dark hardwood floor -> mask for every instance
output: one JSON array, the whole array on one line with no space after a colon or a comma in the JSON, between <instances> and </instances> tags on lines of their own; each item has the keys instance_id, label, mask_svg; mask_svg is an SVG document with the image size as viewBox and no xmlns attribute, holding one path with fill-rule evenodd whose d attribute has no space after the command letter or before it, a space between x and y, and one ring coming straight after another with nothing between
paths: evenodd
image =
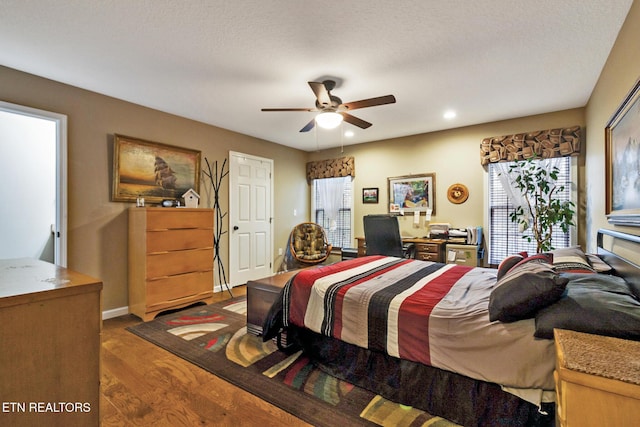
<instances>
[{"instance_id":1,"label":"dark hardwood floor","mask_svg":"<svg viewBox=\"0 0 640 427\"><path fill-rule=\"evenodd\" d=\"M309 426L309 424L194 365L181 359L125 330L126 327L141 322L133 314L103 321L102 338L101 385L101 426L112 426L258 426L262 427L277 426ZM231 298L227 292L214 293L216 301ZM246 287L235 287L232 292L237 296L246 294Z\"/></svg>"}]
</instances>

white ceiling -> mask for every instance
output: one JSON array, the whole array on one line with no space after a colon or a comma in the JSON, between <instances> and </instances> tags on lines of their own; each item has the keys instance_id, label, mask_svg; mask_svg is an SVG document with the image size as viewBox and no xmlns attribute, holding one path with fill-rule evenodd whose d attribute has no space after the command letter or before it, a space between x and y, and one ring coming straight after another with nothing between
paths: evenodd
<instances>
[{"instance_id":1,"label":"white ceiling","mask_svg":"<svg viewBox=\"0 0 640 427\"><path fill-rule=\"evenodd\" d=\"M89 90L306 151L428 132L585 106L633 0L353 0L349 1L239 0L0 0L0 64ZM349 102L393 93L398 103L356 110L352 114L374 124L366 131L345 123L336 131L298 132L314 115L309 112L260 112L263 107L314 107L315 96L306 82L322 80L330 76L339 82L333 94ZM449 108L458 111L455 120L445 120L442 113ZM340 134L348 128L356 133L351 139Z\"/></svg>"}]
</instances>

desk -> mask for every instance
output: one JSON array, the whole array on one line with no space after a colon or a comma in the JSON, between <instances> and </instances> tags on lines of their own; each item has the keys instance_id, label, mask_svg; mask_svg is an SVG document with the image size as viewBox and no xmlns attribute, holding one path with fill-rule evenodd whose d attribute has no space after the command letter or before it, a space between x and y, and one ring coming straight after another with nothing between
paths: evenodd
<instances>
[{"instance_id":1,"label":"desk","mask_svg":"<svg viewBox=\"0 0 640 427\"><path fill-rule=\"evenodd\" d=\"M403 237L402 239L403 243L413 243L415 246L415 258L421 260L437 262L444 262L444 247L447 241L440 239L434 239L411 237ZM364 237L356 237L358 253L358 257L366 256L366 245Z\"/></svg>"},{"instance_id":2,"label":"desk","mask_svg":"<svg viewBox=\"0 0 640 427\"><path fill-rule=\"evenodd\" d=\"M102 284L100 280L42 261L27 259L0 260L0 398L4 405L14 402L15 406L3 406L0 416L0 425L10 426L99 426L101 295Z\"/></svg>"}]
</instances>

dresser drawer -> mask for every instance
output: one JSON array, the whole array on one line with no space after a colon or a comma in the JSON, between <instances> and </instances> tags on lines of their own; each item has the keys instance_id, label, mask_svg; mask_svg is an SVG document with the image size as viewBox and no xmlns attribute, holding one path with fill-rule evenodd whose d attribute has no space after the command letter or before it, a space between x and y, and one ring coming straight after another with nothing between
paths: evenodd
<instances>
[{"instance_id":1,"label":"dresser drawer","mask_svg":"<svg viewBox=\"0 0 640 427\"><path fill-rule=\"evenodd\" d=\"M192 228L207 228L212 229L213 219L213 211L209 209L194 209L172 208L147 209L147 230L177 229Z\"/></svg>"},{"instance_id":2,"label":"dresser drawer","mask_svg":"<svg viewBox=\"0 0 640 427\"><path fill-rule=\"evenodd\" d=\"M415 259L421 260L425 261L440 262L440 257L438 253L426 252L416 252L415 255Z\"/></svg>"},{"instance_id":3,"label":"dresser drawer","mask_svg":"<svg viewBox=\"0 0 640 427\"><path fill-rule=\"evenodd\" d=\"M161 252L190 249L204 248L213 247L213 231L210 229L183 229L179 230L174 230L150 231L146 234L147 240L147 253Z\"/></svg>"},{"instance_id":4,"label":"dresser drawer","mask_svg":"<svg viewBox=\"0 0 640 427\"><path fill-rule=\"evenodd\" d=\"M415 248L416 252L431 252L435 254L439 253L439 245L434 243L415 243Z\"/></svg>"},{"instance_id":5,"label":"dresser drawer","mask_svg":"<svg viewBox=\"0 0 640 427\"><path fill-rule=\"evenodd\" d=\"M147 267L147 273L146 277L149 279L191 272L207 271L213 269L213 248L208 249L186 250L182 251L158 253L148 255L146 259Z\"/></svg>"},{"instance_id":6,"label":"dresser drawer","mask_svg":"<svg viewBox=\"0 0 640 427\"><path fill-rule=\"evenodd\" d=\"M158 305L169 304L177 300L184 299L213 291L213 271L206 272L198 272L178 275L155 280L151 280L147 281L147 308L152 312Z\"/></svg>"}]
</instances>

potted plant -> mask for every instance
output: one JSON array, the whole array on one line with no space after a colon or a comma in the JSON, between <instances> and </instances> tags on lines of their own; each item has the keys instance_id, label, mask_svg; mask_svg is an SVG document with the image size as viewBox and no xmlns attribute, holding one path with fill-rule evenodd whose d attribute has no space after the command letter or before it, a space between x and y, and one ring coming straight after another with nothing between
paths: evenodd
<instances>
[{"instance_id":1,"label":"potted plant","mask_svg":"<svg viewBox=\"0 0 640 427\"><path fill-rule=\"evenodd\" d=\"M519 160L509 167L509 176L514 190L518 190L522 195L523 203L519 206L509 215L512 222L518 223L520 230L531 229L531 233L521 236L530 242L535 239L537 245L536 249L538 253L555 249L552 245L553 227L558 225L563 232L567 232L570 226L574 226L575 204L567 200L561 200L556 197L557 193L564 191L565 186L557 184L559 169L555 166L547 167L533 157L525 160Z\"/></svg>"}]
</instances>

